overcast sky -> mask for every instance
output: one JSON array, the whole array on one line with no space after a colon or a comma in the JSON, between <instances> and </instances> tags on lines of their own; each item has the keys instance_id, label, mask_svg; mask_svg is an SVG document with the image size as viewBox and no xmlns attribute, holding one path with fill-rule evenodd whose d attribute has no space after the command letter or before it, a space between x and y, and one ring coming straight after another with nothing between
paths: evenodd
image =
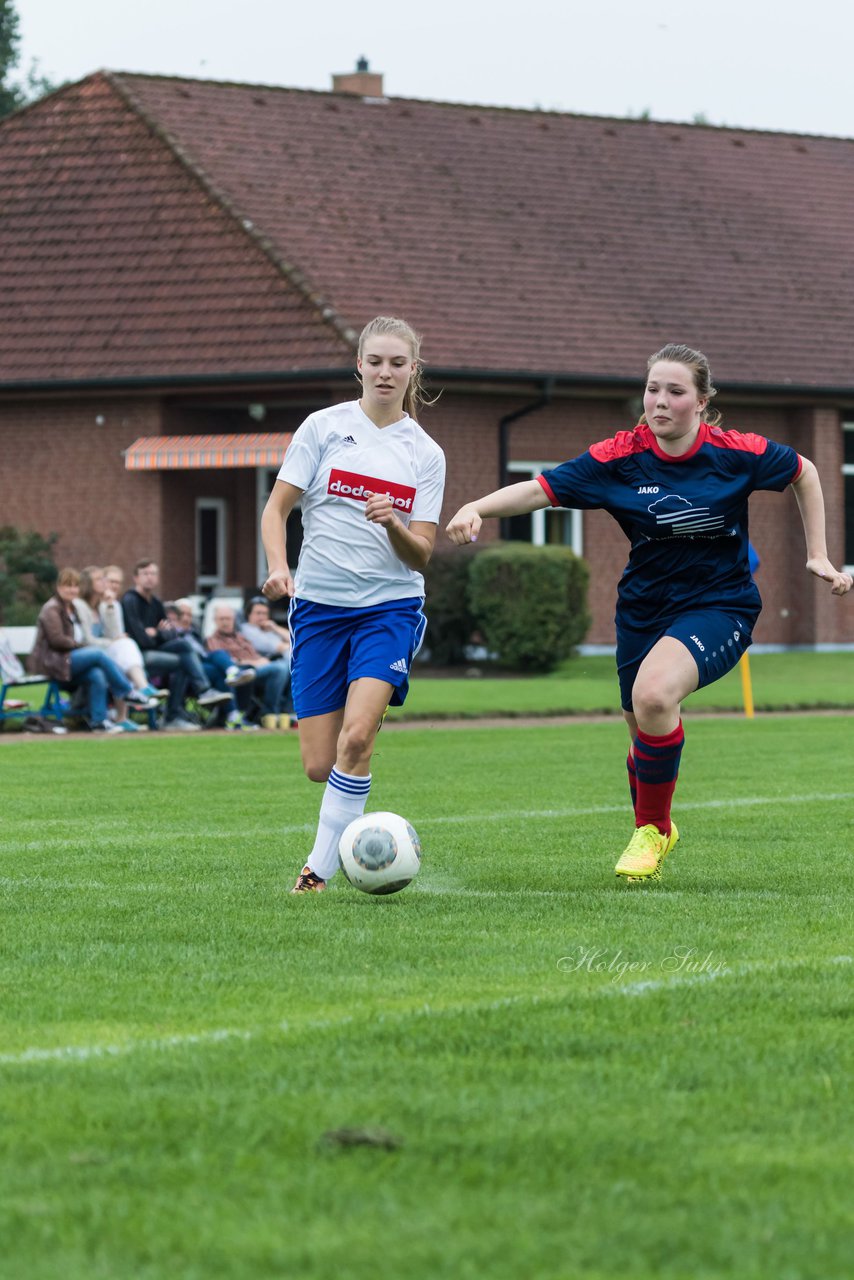
<instances>
[{"instance_id":1,"label":"overcast sky","mask_svg":"<svg viewBox=\"0 0 854 1280\"><path fill-rule=\"evenodd\" d=\"M363 54L384 77L388 95L619 116L649 114L656 120L690 121L700 115L712 124L854 137L854 5L848 0L811 0L797 5L780 0L714 0L711 4L650 0L412 0L378 3L369 0L94 0L17 0L22 35L21 70L37 59L42 73L54 81L78 79L100 68L323 89L331 88L331 73L351 70Z\"/></svg>"}]
</instances>

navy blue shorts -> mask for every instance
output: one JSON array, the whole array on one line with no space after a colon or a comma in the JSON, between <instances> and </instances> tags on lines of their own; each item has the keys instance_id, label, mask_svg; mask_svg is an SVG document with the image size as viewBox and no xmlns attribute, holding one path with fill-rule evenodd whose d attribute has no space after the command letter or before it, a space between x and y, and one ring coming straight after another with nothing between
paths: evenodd
<instances>
[{"instance_id":1,"label":"navy blue shorts","mask_svg":"<svg viewBox=\"0 0 854 1280\"><path fill-rule=\"evenodd\" d=\"M680 641L696 660L699 676L699 689L720 678L735 666L752 642L752 631L757 615L751 612L734 613L715 609L706 609L685 614L658 631L634 629L617 624L617 663L622 709L632 711L632 690L641 664L654 645L665 636L670 636Z\"/></svg>"},{"instance_id":2,"label":"navy blue shorts","mask_svg":"<svg viewBox=\"0 0 854 1280\"><path fill-rule=\"evenodd\" d=\"M408 692L410 666L423 641L426 625L422 598L414 597L361 608L336 607L299 599L293 599L289 610L292 673L291 688L297 719L303 719L336 711L345 706L349 685L357 678L371 677L393 685L390 705L402 705Z\"/></svg>"}]
</instances>

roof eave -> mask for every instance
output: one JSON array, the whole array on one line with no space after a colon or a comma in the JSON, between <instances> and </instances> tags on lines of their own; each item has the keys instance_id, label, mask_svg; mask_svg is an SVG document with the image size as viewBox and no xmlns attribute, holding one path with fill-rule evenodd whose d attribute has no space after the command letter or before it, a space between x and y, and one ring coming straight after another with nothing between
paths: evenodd
<instances>
[{"instance_id":1,"label":"roof eave","mask_svg":"<svg viewBox=\"0 0 854 1280\"><path fill-rule=\"evenodd\" d=\"M11 396L21 394L78 394L129 392L138 392L148 394L205 388L250 387L275 385L326 382L353 378L353 370L348 365L328 368L311 368L281 371L237 372L221 374L146 375L55 379L0 380L0 395Z\"/></svg>"},{"instance_id":2,"label":"roof eave","mask_svg":"<svg viewBox=\"0 0 854 1280\"><path fill-rule=\"evenodd\" d=\"M353 381L353 368L341 366L212 374L142 375L61 379L0 380L0 396L9 397L23 394L62 395L103 394L122 392L153 394L200 389L251 388ZM549 382L553 389L633 392L639 389L638 376L620 376L591 372L568 373L545 370L502 370L431 365L425 369L425 380L430 383L485 384L538 388ZM743 395L789 399L854 400L854 383L819 385L728 380L721 393L728 399Z\"/></svg>"},{"instance_id":3,"label":"roof eave","mask_svg":"<svg viewBox=\"0 0 854 1280\"><path fill-rule=\"evenodd\" d=\"M544 384L551 384L552 389L609 391L640 393L640 382L637 376L621 376L590 372L571 373L548 371L504 371L450 368L430 365L425 371L425 380L429 383L448 382L486 382L512 384L539 390ZM730 399L746 396L778 400L783 399L847 401L854 399L854 382L823 385L766 382L726 379L720 393L723 398Z\"/></svg>"}]
</instances>

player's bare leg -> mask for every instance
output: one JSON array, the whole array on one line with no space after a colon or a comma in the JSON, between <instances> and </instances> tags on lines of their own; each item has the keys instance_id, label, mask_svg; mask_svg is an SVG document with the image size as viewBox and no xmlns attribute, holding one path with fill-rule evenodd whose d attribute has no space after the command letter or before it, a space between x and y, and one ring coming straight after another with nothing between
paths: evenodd
<instances>
[{"instance_id":1,"label":"player's bare leg","mask_svg":"<svg viewBox=\"0 0 854 1280\"><path fill-rule=\"evenodd\" d=\"M344 721L345 707L329 713L299 719L298 729L302 761L305 774L311 781L326 782L336 761L338 740Z\"/></svg>"},{"instance_id":2,"label":"player's bare leg","mask_svg":"<svg viewBox=\"0 0 854 1280\"><path fill-rule=\"evenodd\" d=\"M696 661L682 642L670 636L664 636L649 652L640 667L632 690L633 714L635 737L638 729L648 734L662 736L673 732L679 724L682 701L699 686L699 674ZM624 713L628 722L632 713Z\"/></svg>"},{"instance_id":3,"label":"player's bare leg","mask_svg":"<svg viewBox=\"0 0 854 1280\"><path fill-rule=\"evenodd\" d=\"M664 636L653 648L640 666L632 691L633 712L623 712L632 740L629 768L635 809L636 829L614 870L629 883L660 879L662 863L679 838L677 829L670 817L670 804L675 787L684 736L681 725L681 701L698 687L699 675L696 662L680 640Z\"/></svg>"},{"instance_id":4,"label":"player's bare leg","mask_svg":"<svg viewBox=\"0 0 854 1280\"><path fill-rule=\"evenodd\" d=\"M343 722L337 745L336 767L344 772L360 775L368 773L376 737L393 691L393 686L388 682L366 677L354 681L349 687Z\"/></svg>"},{"instance_id":5,"label":"player's bare leg","mask_svg":"<svg viewBox=\"0 0 854 1280\"><path fill-rule=\"evenodd\" d=\"M311 780L327 781L314 846L292 892L321 891L338 866L338 842L345 827L364 812L370 787L370 763L376 736L393 689L388 682L366 677L356 680L349 686L346 705L336 712L300 720L299 729L304 768Z\"/></svg>"}]
</instances>

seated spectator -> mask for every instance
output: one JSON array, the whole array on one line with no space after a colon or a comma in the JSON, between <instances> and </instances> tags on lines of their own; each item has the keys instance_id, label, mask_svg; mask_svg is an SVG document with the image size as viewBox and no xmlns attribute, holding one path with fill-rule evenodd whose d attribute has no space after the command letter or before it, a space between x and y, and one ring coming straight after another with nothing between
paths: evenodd
<instances>
[{"instance_id":1,"label":"seated spectator","mask_svg":"<svg viewBox=\"0 0 854 1280\"><path fill-rule=\"evenodd\" d=\"M168 677L169 692L164 729L171 730L197 731L200 727L185 710L185 698L191 692L201 707L212 707L232 700L229 693L212 687L196 651L186 637L178 634L168 623L162 601L155 594L159 581L158 565L149 559L139 560L134 569L134 586L125 593L121 602L127 631L140 647L148 677Z\"/></svg>"},{"instance_id":2,"label":"seated spectator","mask_svg":"<svg viewBox=\"0 0 854 1280\"><path fill-rule=\"evenodd\" d=\"M67 567L59 572L55 595L44 604L39 614L35 641L29 662L32 671L49 677L72 689L82 685L86 688L88 709L87 722L93 732L122 733L122 724L110 722L107 717L107 693L113 694L119 723L127 720L126 703L144 709L157 706L157 699L133 687L116 663L103 649L83 643L83 631L73 603L79 595L80 573Z\"/></svg>"},{"instance_id":3,"label":"seated spectator","mask_svg":"<svg viewBox=\"0 0 854 1280\"><path fill-rule=\"evenodd\" d=\"M136 689L143 691L150 698L158 698L161 694L148 682L142 655L136 642L124 633L120 606L105 589L103 571L100 567L90 566L83 569L80 576L80 593L73 603L82 629L84 645L102 648L114 660ZM137 731L139 726L125 718L121 727L127 731Z\"/></svg>"},{"instance_id":4,"label":"seated spectator","mask_svg":"<svg viewBox=\"0 0 854 1280\"><path fill-rule=\"evenodd\" d=\"M127 637L120 599L124 592L124 574L118 566L110 565L100 570L100 599L98 603L98 610L101 626L101 635L110 640ZM84 580L81 584L81 596L84 595L85 578L86 570L83 570ZM143 661L143 676L145 674Z\"/></svg>"},{"instance_id":5,"label":"seated spectator","mask_svg":"<svg viewBox=\"0 0 854 1280\"><path fill-rule=\"evenodd\" d=\"M255 674L255 688L261 699L261 724L264 729L289 728L290 717L287 704L287 696L290 684L290 670L286 661L263 657L246 638L237 631L235 610L230 605L222 604L214 607L214 630L207 640L208 649L212 651L222 650L228 654L232 662L241 667L251 667Z\"/></svg>"},{"instance_id":6,"label":"seated spectator","mask_svg":"<svg viewBox=\"0 0 854 1280\"><path fill-rule=\"evenodd\" d=\"M290 668L291 654L291 640L289 628L279 624L272 619L269 602L263 597L257 596L249 600L246 607L246 620L238 625L238 632L247 638L259 654L265 657L283 660ZM286 703L290 727L296 727L297 721L293 713L293 704L289 680L286 692Z\"/></svg>"},{"instance_id":7,"label":"seated spectator","mask_svg":"<svg viewBox=\"0 0 854 1280\"><path fill-rule=\"evenodd\" d=\"M103 597L100 610L105 630L103 634L108 635L115 633L127 634L120 601L124 593L124 572L118 565L107 565L102 569L103 587Z\"/></svg>"},{"instance_id":8,"label":"seated spectator","mask_svg":"<svg viewBox=\"0 0 854 1280\"><path fill-rule=\"evenodd\" d=\"M289 629L272 620L269 602L265 598L258 596L251 598L247 604L246 620L238 626L240 634L246 637L260 655L270 658L282 658L290 663L290 654L291 642Z\"/></svg>"},{"instance_id":9,"label":"seated spectator","mask_svg":"<svg viewBox=\"0 0 854 1280\"><path fill-rule=\"evenodd\" d=\"M224 721L217 723L216 715L208 727L224 727L231 730L255 731L258 727L247 720L234 695L234 690L255 681L255 672L253 667L240 667L233 663L229 655L223 649L212 652L207 649L195 624L192 604L190 600L184 598L164 604L167 620L177 635L185 637L196 652L213 687L230 693L230 703L227 710L225 702L215 710L219 716L226 712Z\"/></svg>"}]
</instances>

